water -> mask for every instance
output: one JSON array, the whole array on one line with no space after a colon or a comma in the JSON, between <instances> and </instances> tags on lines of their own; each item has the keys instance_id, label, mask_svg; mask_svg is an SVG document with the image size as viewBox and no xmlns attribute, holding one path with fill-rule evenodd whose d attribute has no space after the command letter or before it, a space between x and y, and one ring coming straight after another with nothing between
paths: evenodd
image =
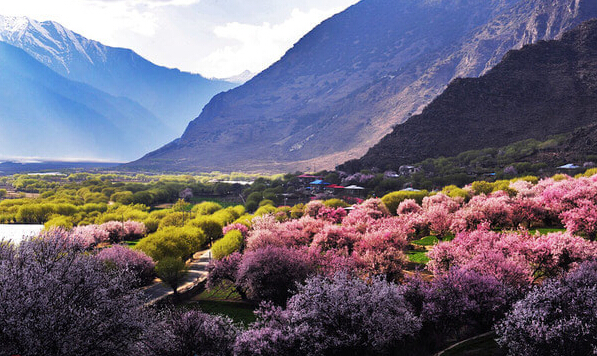
<instances>
[{"instance_id":1,"label":"water","mask_svg":"<svg viewBox=\"0 0 597 356\"><path fill-rule=\"evenodd\" d=\"M38 234L43 230L44 226L42 225L31 225L9 224L0 224L0 240L10 240L16 243L20 242L24 237L29 236L34 236Z\"/></svg>"}]
</instances>

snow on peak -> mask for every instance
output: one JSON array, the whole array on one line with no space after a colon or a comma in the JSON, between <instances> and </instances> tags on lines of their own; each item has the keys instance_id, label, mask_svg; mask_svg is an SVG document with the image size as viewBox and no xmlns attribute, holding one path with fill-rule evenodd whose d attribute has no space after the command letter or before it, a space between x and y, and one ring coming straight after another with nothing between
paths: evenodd
<instances>
[{"instance_id":1,"label":"snow on peak","mask_svg":"<svg viewBox=\"0 0 597 356\"><path fill-rule=\"evenodd\" d=\"M75 33L56 22L50 21L39 22L25 17L9 17L0 15L0 40L23 49L39 61L64 74L70 73L70 66L72 61L83 60L93 65L95 61L105 62L106 50L103 45L97 43Z\"/></svg>"},{"instance_id":2,"label":"snow on peak","mask_svg":"<svg viewBox=\"0 0 597 356\"><path fill-rule=\"evenodd\" d=\"M26 17L7 17L0 15L0 37L4 37L4 35L8 35L25 31L31 21Z\"/></svg>"}]
</instances>

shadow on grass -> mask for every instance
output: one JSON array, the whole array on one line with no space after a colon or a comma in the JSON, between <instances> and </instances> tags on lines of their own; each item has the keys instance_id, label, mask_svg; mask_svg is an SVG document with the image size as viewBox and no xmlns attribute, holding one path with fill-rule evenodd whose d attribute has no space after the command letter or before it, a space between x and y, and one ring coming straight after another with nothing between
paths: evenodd
<instances>
[{"instance_id":1,"label":"shadow on grass","mask_svg":"<svg viewBox=\"0 0 597 356\"><path fill-rule=\"evenodd\" d=\"M243 324L246 328L250 324L257 320L254 311L257 307L255 304L242 300L238 294L233 290L231 286L226 286L221 288L217 288L212 290L206 290L194 297L188 302L180 306L180 308L191 310L200 310L206 313L217 315L224 315L230 317L234 322Z\"/></svg>"}]
</instances>

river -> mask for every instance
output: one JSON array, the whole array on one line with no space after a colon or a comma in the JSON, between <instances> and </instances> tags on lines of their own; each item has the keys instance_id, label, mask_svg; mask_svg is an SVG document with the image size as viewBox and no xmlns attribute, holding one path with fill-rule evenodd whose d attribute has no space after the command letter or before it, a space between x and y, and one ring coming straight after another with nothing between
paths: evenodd
<instances>
[{"instance_id":1,"label":"river","mask_svg":"<svg viewBox=\"0 0 597 356\"><path fill-rule=\"evenodd\" d=\"M0 224L0 240L10 240L16 243L20 242L23 238L27 236L34 236L40 233L44 227L43 225L32 225L10 224Z\"/></svg>"}]
</instances>

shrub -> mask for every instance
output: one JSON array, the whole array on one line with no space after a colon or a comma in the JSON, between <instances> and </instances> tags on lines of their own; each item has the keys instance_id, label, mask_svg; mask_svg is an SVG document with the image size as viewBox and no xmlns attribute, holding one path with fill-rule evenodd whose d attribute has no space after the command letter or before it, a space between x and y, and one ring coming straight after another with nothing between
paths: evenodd
<instances>
[{"instance_id":1,"label":"shrub","mask_svg":"<svg viewBox=\"0 0 597 356\"><path fill-rule=\"evenodd\" d=\"M245 235L247 234L249 229L248 228L246 225L239 223L234 223L226 226L222 230L224 235L228 233L229 231L236 230L241 232L243 236L247 236Z\"/></svg>"},{"instance_id":2,"label":"shrub","mask_svg":"<svg viewBox=\"0 0 597 356\"><path fill-rule=\"evenodd\" d=\"M204 216L200 215L193 219L190 224L199 228L204 232L207 237L208 241L215 241L222 237L222 229L224 224L216 219L209 216Z\"/></svg>"},{"instance_id":3,"label":"shrub","mask_svg":"<svg viewBox=\"0 0 597 356\"><path fill-rule=\"evenodd\" d=\"M187 268L185 262L179 258L175 257L166 257L157 262L155 269L156 273L161 280L167 285L172 288L174 293L175 299L178 298L178 287L183 278L187 271Z\"/></svg>"},{"instance_id":4,"label":"shrub","mask_svg":"<svg viewBox=\"0 0 597 356\"><path fill-rule=\"evenodd\" d=\"M421 204L424 197L428 196L428 191L423 190L421 191L399 191L390 193L382 197L381 200L387 209L393 214L395 214L400 203L407 199L411 199L415 200L419 204Z\"/></svg>"},{"instance_id":5,"label":"shrub","mask_svg":"<svg viewBox=\"0 0 597 356\"><path fill-rule=\"evenodd\" d=\"M369 284L341 273L332 278L316 277L309 279L288 302L286 310L265 304L258 313L260 319L252 328L245 332L236 340L235 351L238 355L364 355L390 354L403 355L412 354L405 347L421 329L421 321L412 312L397 286L374 278Z\"/></svg>"},{"instance_id":6,"label":"shrub","mask_svg":"<svg viewBox=\"0 0 597 356\"><path fill-rule=\"evenodd\" d=\"M560 275L581 262L592 259L597 257L597 244L566 233L552 233L540 236L533 236L526 233L501 233L483 230L479 230L474 232L458 234L454 240L437 244L428 255L431 260L427 267L436 274L447 272L451 267L456 266L478 272L484 275L491 275L510 285L526 285L540 278Z\"/></svg>"},{"instance_id":7,"label":"shrub","mask_svg":"<svg viewBox=\"0 0 597 356\"><path fill-rule=\"evenodd\" d=\"M211 250L212 250L213 258L220 259L227 256L236 251L239 251L241 248L244 240L241 231L237 230L230 230L224 237L214 243Z\"/></svg>"},{"instance_id":8,"label":"shrub","mask_svg":"<svg viewBox=\"0 0 597 356\"><path fill-rule=\"evenodd\" d=\"M153 322L138 293L130 288L130 280L123 272L108 273L104 265L97 259L82 252L77 245L73 245L64 231L54 230L38 238L25 239L17 246L5 243L0 245L0 317L2 323L0 330L0 355L101 355L134 354L137 343L143 336L145 329Z\"/></svg>"},{"instance_id":9,"label":"shrub","mask_svg":"<svg viewBox=\"0 0 597 356\"><path fill-rule=\"evenodd\" d=\"M54 215L53 217L44 224L45 229L49 229L55 227L60 227L66 229L70 229L74 226L73 220L71 217L60 215Z\"/></svg>"},{"instance_id":10,"label":"shrub","mask_svg":"<svg viewBox=\"0 0 597 356\"><path fill-rule=\"evenodd\" d=\"M158 229L162 229L166 227L168 227L175 226L180 227L184 226L186 221L184 220L188 220L190 219L189 214L188 214L184 212L171 212L165 216L159 221L159 225Z\"/></svg>"},{"instance_id":11,"label":"shrub","mask_svg":"<svg viewBox=\"0 0 597 356\"><path fill-rule=\"evenodd\" d=\"M308 255L303 251L281 247L268 246L268 247L245 253L239 266L237 278L237 283L245 289L248 296L256 300L269 300L280 305L285 303L287 299L296 288L296 283L304 280L314 269L314 265L310 260Z\"/></svg>"},{"instance_id":12,"label":"shrub","mask_svg":"<svg viewBox=\"0 0 597 356\"><path fill-rule=\"evenodd\" d=\"M133 274L135 278L135 286L141 286L146 285L152 282L155 274L154 272L155 264L151 258L140 251L131 250L130 248L120 245L116 245L109 248L101 250L97 255L97 258L110 266L121 269Z\"/></svg>"},{"instance_id":13,"label":"shrub","mask_svg":"<svg viewBox=\"0 0 597 356\"><path fill-rule=\"evenodd\" d=\"M265 205L260 207L255 211L254 215L257 216L261 216L269 214L275 214L277 210L277 208L271 205Z\"/></svg>"},{"instance_id":14,"label":"shrub","mask_svg":"<svg viewBox=\"0 0 597 356\"><path fill-rule=\"evenodd\" d=\"M512 293L505 285L492 276L485 276L473 271L457 268L453 268L447 273L436 277L429 286L422 312L425 322L431 324L433 329L438 333L438 338L445 338L449 336L458 336L465 327L467 335L476 334L489 330L496 320L501 319L510 306Z\"/></svg>"},{"instance_id":15,"label":"shrub","mask_svg":"<svg viewBox=\"0 0 597 356\"><path fill-rule=\"evenodd\" d=\"M108 231L102 228L98 225L89 225L85 226L77 226L71 230L71 235L85 246L85 248L88 248L103 242L107 242L109 239L109 235Z\"/></svg>"},{"instance_id":16,"label":"shrub","mask_svg":"<svg viewBox=\"0 0 597 356\"><path fill-rule=\"evenodd\" d=\"M222 207L221 205L217 203L208 201L205 201L199 204L198 204L193 207L192 211L198 214L199 215L210 215L223 208Z\"/></svg>"},{"instance_id":17,"label":"shrub","mask_svg":"<svg viewBox=\"0 0 597 356\"><path fill-rule=\"evenodd\" d=\"M335 208L344 208L350 206L344 201L340 199L334 198L332 199L330 199L323 201L323 204L328 207Z\"/></svg>"},{"instance_id":18,"label":"shrub","mask_svg":"<svg viewBox=\"0 0 597 356\"><path fill-rule=\"evenodd\" d=\"M111 195L110 200L116 203L119 203L124 205L128 205L133 203L133 193L129 191L123 191L121 192L117 192Z\"/></svg>"},{"instance_id":19,"label":"shrub","mask_svg":"<svg viewBox=\"0 0 597 356\"><path fill-rule=\"evenodd\" d=\"M290 217L293 219L298 219L302 217L304 213L305 207L305 205L301 203L301 204L294 205L291 209L290 213Z\"/></svg>"},{"instance_id":20,"label":"shrub","mask_svg":"<svg viewBox=\"0 0 597 356\"><path fill-rule=\"evenodd\" d=\"M581 356L594 354L597 347L597 313L595 309L597 302L597 262L587 262L561 279L551 280L533 290L523 299L516 303L503 322L497 325L498 342L503 347L509 350L509 355L524 356L554 356L558 355Z\"/></svg>"},{"instance_id":21,"label":"shrub","mask_svg":"<svg viewBox=\"0 0 597 356\"><path fill-rule=\"evenodd\" d=\"M201 229L190 226L187 226L182 228L170 227L158 231L140 240L134 249L142 251L149 256L156 262L168 257L175 257L185 260L194 253L199 251L207 242L207 238Z\"/></svg>"},{"instance_id":22,"label":"shrub","mask_svg":"<svg viewBox=\"0 0 597 356\"><path fill-rule=\"evenodd\" d=\"M155 335L142 351L144 355L155 356L177 356L181 355L206 356L227 356L232 355L232 348L239 331L230 318L222 316L216 316L196 311L188 311L183 313L177 312L170 314L165 322L156 330L157 335Z\"/></svg>"}]
</instances>

